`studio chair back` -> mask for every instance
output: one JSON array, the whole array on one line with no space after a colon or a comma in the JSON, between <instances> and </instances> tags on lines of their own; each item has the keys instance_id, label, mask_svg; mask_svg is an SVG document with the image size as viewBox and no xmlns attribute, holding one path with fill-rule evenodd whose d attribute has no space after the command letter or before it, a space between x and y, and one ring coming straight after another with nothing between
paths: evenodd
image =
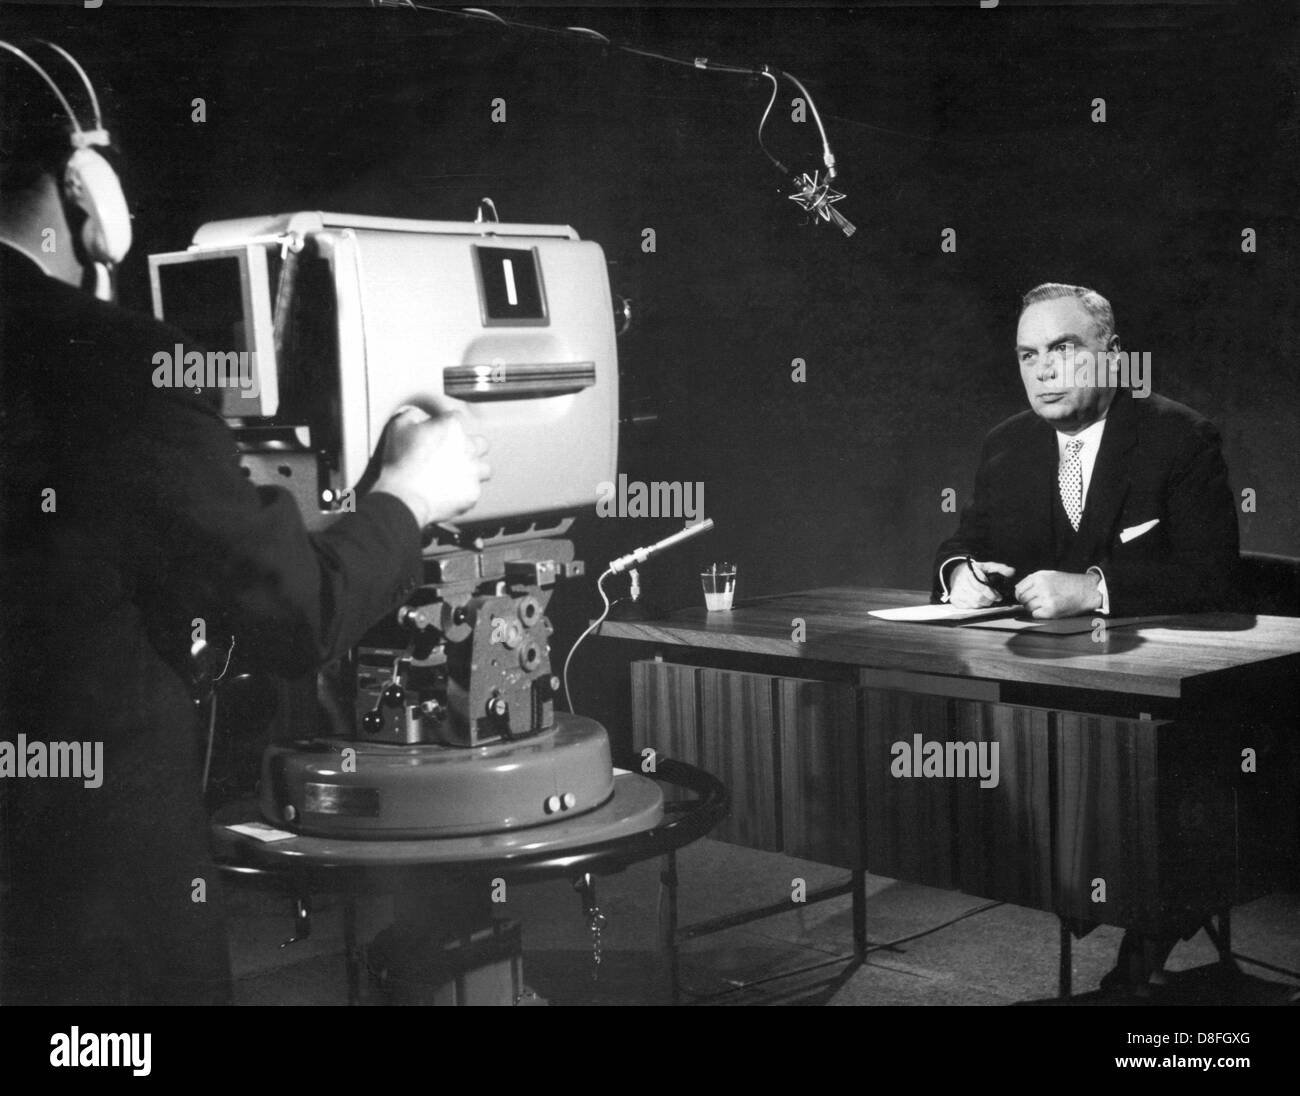
<instances>
[{"instance_id":1,"label":"studio chair back","mask_svg":"<svg viewBox=\"0 0 1300 1096\"><path fill-rule=\"evenodd\" d=\"M1257 552L1242 552L1240 558L1240 581L1249 611L1261 615L1300 616L1300 558Z\"/></svg>"}]
</instances>

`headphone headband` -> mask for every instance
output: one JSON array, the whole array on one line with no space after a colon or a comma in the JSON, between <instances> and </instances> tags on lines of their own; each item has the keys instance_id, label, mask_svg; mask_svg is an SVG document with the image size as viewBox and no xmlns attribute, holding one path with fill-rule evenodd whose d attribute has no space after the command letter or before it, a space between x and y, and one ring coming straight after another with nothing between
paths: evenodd
<instances>
[{"instance_id":1,"label":"headphone headband","mask_svg":"<svg viewBox=\"0 0 1300 1096\"><path fill-rule=\"evenodd\" d=\"M90 129L83 128L68 99L50 73L26 52L7 41L0 39L0 47L16 56L24 62L44 80L58 100L73 127L69 142L78 149L94 146L106 147L110 145L110 136L103 126L97 94L85 70L67 51L55 44L42 39L36 40L60 55L75 69L88 93L94 115L94 127Z\"/></svg>"},{"instance_id":2,"label":"headphone headband","mask_svg":"<svg viewBox=\"0 0 1300 1096\"><path fill-rule=\"evenodd\" d=\"M43 39L36 39L43 45L53 50L61 56L75 69L88 93L94 116L95 130L103 133L103 125L98 98L94 87L87 73L77 60L67 51L56 44Z\"/></svg>"}]
</instances>

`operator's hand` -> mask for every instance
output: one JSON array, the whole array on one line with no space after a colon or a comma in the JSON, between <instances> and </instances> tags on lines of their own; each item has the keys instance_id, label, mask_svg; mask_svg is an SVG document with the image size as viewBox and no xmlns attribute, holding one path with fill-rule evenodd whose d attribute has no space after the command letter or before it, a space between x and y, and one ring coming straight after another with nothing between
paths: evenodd
<instances>
[{"instance_id":1,"label":"operator's hand","mask_svg":"<svg viewBox=\"0 0 1300 1096\"><path fill-rule=\"evenodd\" d=\"M481 482L491 478L490 466L483 458L489 448L485 438L467 434L459 418L450 416L431 418L419 408L408 407L399 411L388 423L379 476L371 489L395 495L410 508L421 528L433 523L447 521L470 509L481 497Z\"/></svg>"},{"instance_id":2,"label":"operator's hand","mask_svg":"<svg viewBox=\"0 0 1300 1096\"><path fill-rule=\"evenodd\" d=\"M1030 611L1031 616L1037 619L1051 619L1072 616L1101 608L1102 601L1098 577L1094 572L1081 574L1044 570L1031 573L1015 586L1016 599Z\"/></svg>"},{"instance_id":3,"label":"operator's hand","mask_svg":"<svg viewBox=\"0 0 1300 1096\"><path fill-rule=\"evenodd\" d=\"M955 566L950 575L949 604L957 608L970 609L991 607L1000 603L999 594L979 578L993 573L1012 578L1016 569L1003 563L992 561L974 561L974 566L979 572L972 572L971 566L964 562Z\"/></svg>"}]
</instances>

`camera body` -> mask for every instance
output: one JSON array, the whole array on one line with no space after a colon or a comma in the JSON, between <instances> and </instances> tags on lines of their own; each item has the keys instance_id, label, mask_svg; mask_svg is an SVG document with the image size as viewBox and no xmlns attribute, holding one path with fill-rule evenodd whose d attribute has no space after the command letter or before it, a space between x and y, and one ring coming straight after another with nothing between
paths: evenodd
<instances>
[{"instance_id":1,"label":"camera body","mask_svg":"<svg viewBox=\"0 0 1300 1096\"><path fill-rule=\"evenodd\" d=\"M372 459L390 417L404 405L461 417L467 432L488 438L493 474L477 504L454 523L426 531L424 578L392 616L377 622L346 662L336 709L352 727L295 727L294 741L272 743L262 759L261 810L268 820L306 834L368 838L468 835L527 827L591 812L612 798L614 787L608 737L599 724L553 710L560 683L551 665L546 608L558 582L585 573L564 533L578 511L593 504L616 470L619 414L615 318L603 252L566 226L418 221L306 212L206 224L186 251L150 256L154 313L203 345L178 345L158 366L156 381L208 388L235 431L243 467L253 483L289 489L311 527L352 509L378 471Z\"/></svg>"},{"instance_id":2,"label":"camera body","mask_svg":"<svg viewBox=\"0 0 1300 1096\"><path fill-rule=\"evenodd\" d=\"M565 226L424 221L304 212L202 225L187 251L152 255L149 260L155 315L201 340L207 360L217 353L237 369L216 394L239 439L243 463L254 483L276 483L293 491L310 525L353 506L388 418L404 404L462 416L467 431L488 438L494 472L475 507L456 523L485 533L541 515L568 516L597 501L599 484L614 478L618 439L618 374L613 305L603 251Z\"/></svg>"}]
</instances>

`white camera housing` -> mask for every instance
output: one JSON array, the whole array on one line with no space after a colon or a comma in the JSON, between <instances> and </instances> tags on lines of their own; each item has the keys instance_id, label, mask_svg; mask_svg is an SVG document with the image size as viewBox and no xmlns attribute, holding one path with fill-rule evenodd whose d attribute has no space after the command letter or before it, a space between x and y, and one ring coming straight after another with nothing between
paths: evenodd
<instances>
[{"instance_id":1,"label":"white camera housing","mask_svg":"<svg viewBox=\"0 0 1300 1096\"><path fill-rule=\"evenodd\" d=\"M405 404L462 416L467 431L489 439L493 478L458 526L480 528L542 515L572 514L596 502L600 483L614 479L618 437L618 375L613 307L603 251L567 226L425 221L303 212L206 223L186 251L150 256L154 314L198 339L195 349L245 355L243 380L220 393L222 412L233 421L253 480L291 487L311 521L346 506L348 491L360 482L390 416Z\"/></svg>"}]
</instances>

